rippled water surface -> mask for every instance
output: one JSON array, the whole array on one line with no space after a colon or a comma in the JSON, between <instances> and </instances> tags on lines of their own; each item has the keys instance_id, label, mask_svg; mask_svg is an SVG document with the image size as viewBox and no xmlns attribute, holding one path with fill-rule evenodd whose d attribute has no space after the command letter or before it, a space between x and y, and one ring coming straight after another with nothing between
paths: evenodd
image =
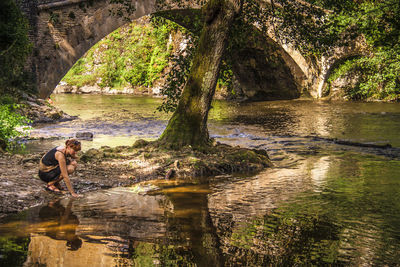
<instances>
[{"instance_id":1,"label":"rippled water surface","mask_svg":"<svg viewBox=\"0 0 400 267\"><path fill-rule=\"evenodd\" d=\"M91 193L78 200L65 199L3 219L0 223L0 266L270 266L400 266L400 164L398 150L400 146L400 105L376 103L334 103L299 100L235 104L220 101L214 103L209 126L211 134L220 141L242 146L267 149L276 166L257 174L221 176L199 184L180 184L175 181L160 181L123 188L117 188ZM71 115L80 115L82 120L38 127L34 133L65 137L77 131L94 131L94 140L85 142L86 147L94 147L106 144L131 144L137 138L155 139L165 127L168 116L152 112L161 101L156 99L115 96L60 96L55 97L55 103ZM334 143L332 138L376 145L390 143L394 148L347 146ZM55 140L50 143L30 143L27 147L38 151L41 146L51 146L63 140Z\"/></svg>"},{"instance_id":2,"label":"rippled water surface","mask_svg":"<svg viewBox=\"0 0 400 267\"><path fill-rule=\"evenodd\" d=\"M248 103L239 104L223 101L215 101L210 113L209 128L212 136L218 139L246 146L254 145L254 141L260 141L272 143L289 139L303 138L311 135L328 138L335 138L354 141L381 144L389 143L396 147L400 147L400 105L387 103L371 103L327 102L308 100L296 100L292 101L279 101ZM84 144L84 149L106 145L114 146L119 145L128 145L140 138L155 139L161 134L165 127L170 115L155 111L157 106L161 104L162 100L157 98L126 96L75 95L56 95L52 97L56 106L60 108L70 115L79 116L79 120L59 123L55 125L38 125L32 133L32 136L41 136L66 138L72 136L77 132L88 131L94 133L94 140ZM60 141L28 143L28 149L32 151L45 150L61 142Z\"/></svg>"}]
</instances>

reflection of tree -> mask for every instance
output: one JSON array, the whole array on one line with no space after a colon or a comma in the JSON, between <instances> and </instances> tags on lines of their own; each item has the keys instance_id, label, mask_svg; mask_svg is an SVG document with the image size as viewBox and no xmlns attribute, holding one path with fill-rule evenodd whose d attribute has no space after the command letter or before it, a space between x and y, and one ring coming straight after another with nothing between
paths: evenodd
<instances>
[{"instance_id":1,"label":"reflection of tree","mask_svg":"<svg viewBox=\"0 0 400 267\"><path fill-rule=\"evenodd\" d=\"M222 266L221 252L219 250L219 242L212 224L207 204L208 203L207 194L203 192L200 193L195 191L179 193L180 192L166 193L166 195L173 205L173 212L167 212L166 216L167 228L166 238L168 244L164 245L159 245L156 250L159 255L159 259L161 266L168 266L172 265L181 266L190 266L194 265L201 266Z\"/></svg>"},{"instance_id":2,"label":"reflection of tree","mask_svg":"<svg viewBox=\"0 0 400 267\"><path fill-rule=\"evenodd\" d=\"M352 248L351 260L363 264L397 266L400 258L400 246L398 234L400 222L399 209L398 186L392 186L398 184L398 174L400 170L400 165L398 161L389 161L383 158L367 156L356 153L346 153L329 169L327 183L324 194L317 200L321 203L328 203L321 207L325 213L335 218L337 222L343 225L342 238L342 248Z\"/></svg>"},{"instance_id":3,"label":"reflection of tree","mask_svg":"<svg viewBox=\"0 0 400 267\"><path fill-rule=\"evenodd\" d=\"M49 222L51 226L45 228L46 235L54 239L59 240L66 240L68 246L70 250L76 250L80 248L82 244L82 240L77 237L76 233L76 229L79 224L79 220L71 211L73 200L69 200L69 201L66 207L62 206L59 201L50 203L39 211L39 217L42 222Z\"/></svg>"},{"instance_id":4,"label":"reflection of tree","mask_svg":"<svg viewBox=\"0 0 400 267\"><path fill-rule=\"evenodd\" d=\"M339 246L339 240L338 235L340 232L338 227L326 217L313 214L292 213L287 211L282 211L259 218L256 218L249 222L242 225L235 226L235 229L228 235L223 237L228 253L227 257L228 261L239 265L243 264L252 266L255 265L271 265L283 266L306 265L343 264L343 262L338 261L337 257Z\"/></svg>"}]
</instances>

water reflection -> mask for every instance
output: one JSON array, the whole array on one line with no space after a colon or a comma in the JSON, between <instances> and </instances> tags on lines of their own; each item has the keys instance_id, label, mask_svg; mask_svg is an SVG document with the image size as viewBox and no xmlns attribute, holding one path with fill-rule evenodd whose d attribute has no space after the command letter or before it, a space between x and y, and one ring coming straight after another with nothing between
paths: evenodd
<instances>
[{"instance_id":1,"label":"water reflection","mask_svg":"<svg viewBox=\"0 0 400 267\"><path fill-rule=\"evenodd\" d=\"M245 103L229 106L229 104L223 103L216 105L210 114L210 119L216 121L219 127L223 126L226 127L235 126L234 129L239 129L241 133L251 134L253 136L263 137L292 136L297 137L313 135L329 138L347 139L362 142L388 142L397 147L400 147L400 139L396 133L400 131L400 106L397 104L379 103L329 102L306 100L298 100L294 101L278 101L249 103ZM218 136L224 136L218 131L218 127L211 126L213 129L212 133Z\"/></svg>"},{"instance_id":2,"label":"water reflection","mask_svg":"<svg viewBox=\"0 0 400 267\"><path fill-rule=\"evenodd\" d=\"M79 224L79 221L76 215L74 215L71 211L73 201L74 200L70 199L65 207L61 205L59 201L55 202L50 202L48 205L41 208L38 215L40 220L40 225L47 225L43 230L45 235L55 240L67 240L66 245L69 250L77 250L82 246L82 241L76 234L76 229Z\"/></svg>"},{"instance_id":3,"label":"water reflection","mask_svg":"<svg viewBox=\"0 0 400 267\"><path fill-rule=\"evenodd\" d=\"M25 262L25 266L35 266L39 265L52 266L78 266L151 266L164 266L168 265L179 266L220 266L222 262L218 242L207 208L207 196L209 190L207 185L194 186L171 188L155 191L156 186L125 188L117 188L94 193L84 198L73 201L65 199L61 201L52 203L44 207L30 210L26 220L12 220L8 223L0 225L0 232L5 233L9 236L30 236L29 252ZM145 194L149 190L153 190L153 194Z\"/></svg>"},{"instance_id":4,"label":"water reflection","mask_svg":"<svg viewBox=\"0 0 400 267\"><path fill-rule=\"evenodd\" d=\"M301 165L290 175L287 169L268 171L249 180L219 185L208 201L214 222L218 227L218 235L222 241L222 250L227 252L228 262L236 262L259 266L272 264L281 266L304 265L341 265L374 266L378 265L397 266L400 258L400 228L399 204L395 202L399 196L393 188L399 189L399 177L400 165L398 161L393 161L387 166L387 161L378 158L361 156L353 153L346 153L340 156L331 156L327 165L328 158L312 157ZM221 227L218 222L225 220L230 217L230 228ZM323 172L312 172L321 168Z\"/></svg>"},{"instance_id":5,"label":"water reflection","mask_svg":"<svg viewBox=\"0 0 400 267\"><path fill-rule=\"evenodd\" d=\"M205 184L191 185L180 184L176 181L161 181L125 188L117 188L93 193L72 202L65 199L45 207L30 210L21 218L9 218L0 225L0 244L16 243L16 238L29 237L29 253L21 254L26 265L37 263L55 266L61 261L66 266L83 266L94 262L98 266L236 266L240 265L255 266L333 265L382 266L396 266L400 260L400 178L400 163L375 156L362 155L352 152L344 152L340 154L326 156L314 155L298 161L290 167L269 169L255 176L227 176L215 177ZM11 255L14 250L8 250L5 255Z\"/></svg>"}]
</instances>

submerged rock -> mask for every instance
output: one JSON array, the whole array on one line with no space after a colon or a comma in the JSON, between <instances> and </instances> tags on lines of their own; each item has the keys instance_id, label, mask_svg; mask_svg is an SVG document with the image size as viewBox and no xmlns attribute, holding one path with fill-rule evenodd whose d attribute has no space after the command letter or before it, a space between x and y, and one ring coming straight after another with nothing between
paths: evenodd
<instances>
[{"instance_id":1,"label":"submerged rock","mask_svg":"<svg viewBox=\"0 0 400 267\"><path fill-rule=\"evenodd\" d=\"M90 141L94 139L93 138L94 134L91 132L77 132L75 135L75 136L77 139L88 140Z\"/></svg>"}]
</instances>

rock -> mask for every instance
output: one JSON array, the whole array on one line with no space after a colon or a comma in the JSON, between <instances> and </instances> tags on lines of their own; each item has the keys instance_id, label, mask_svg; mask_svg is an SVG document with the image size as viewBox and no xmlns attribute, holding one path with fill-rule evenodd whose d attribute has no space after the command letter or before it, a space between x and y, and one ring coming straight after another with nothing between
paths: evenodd
<instances>
[{"instance_id":1,"label":"rock","mask_svg":"<svg viewBox=\"0 0 400 267\"><path fill-rule=\"evenodd\" d=\"M358 86L359 82L360 82L361 76L359 73L355 72L349 72L351 73L346 73L346 75L339 77L331 82L330 87L326 89L326 94L329 94L330 99L346 99L347 92L351 91L353 89Z\"/></svg>"},{"instance_id":2,"label":"rock","mask_svg":"<svg viewBox=\"0 0 400 267\"><path fill-rule=\"evenodd\" d=\"M266 151L263 149L253 149L254 152L261 155L265 156L269 158L267 151Z\"/></svg>"},{"instance_id":3,"label":"rock","mask_svg":"<svg viewBox=\"0 0 400 267\"><path fill-rule=\"evenodd\" d=\"M173 177L173 176L175 172L173 169L171 169L166 173L165 178L165 180L167 180Z\"/></svg>"},{"instance_id":4,"label":"rock","mask_svg":"<svg viewBox=\"0 0 400 267\"><path fill-rule=\"evenodd\" d=\"M101 88L97 86L90 86L86 85L84 86L80 88L79 87L80 92L86 94L101 93Z\"/></svg>"},{"instance_id":5,"label":"rock","mask_svg":"<svg viewBox=\"0 0 400 267\"><path fill-rule=\"evenodd\" d=\"M31 162L28 162L23 165L26 167L32 167L37 165Z\"/></svg>"},{"instance_id":6,"label":"rock","mask_svg":"<svg viewBox=\"0 0 400 267\"><path fill-rule=\"evenodd\" d=\"M39 108L41 107L36 103L32 101L27 101L26 103L32 107Z\"/></svg>"},{"instance_id":7,"label":"rock","mask_svg":"<svg viewBox=\"0 0 400 267\"><path fill-rule=\"evenodd\" d=\"M104 153L97 149L92 148L87 151L81 156L81 160L84 162L86 162L90 161L94 159L100 159L104 157Z\"/></svg>"},{"instance_id":8,"label":"rock","mask_svg":"<svg viewBox=\"0 0 400 267\"><path fill-rule=\"evenodd\" d=\"M148 143L149 145L149 142L142 139L140 139L136 141L132 146L132 148L136 148L145 147Z\"/></svg>"},{"instance_id":9,"label":"rock","mask_svg":"<svg viewBox=\"0 0 400 267\"><path fill-rule=\"evenodd\" d=\"M161 86L157 86L157 87L152 88L152 93L155 95L160 95L161 93Z\"/></svg>"},{"instance_id":10,"label":"rock","mask_svg":"<svg viewBox=\"0 0 400 267\"><path fill-rule=\"evenodd\" d=\"M32 124L43 123L54 123L54 122L70 120L77 118L75 117L69 116L59 109L51 105L46 101L42 99L36 98L36 96L31 96L24 94L24 100L21 101L20 104L23 104L21 109L19 111L20 114L29 118L32 122Z\"/></svg>"},{"instance_id":11,"label":"rock","mask_svg":"<svg viewBox=\"0 0 400 267\"><path fill-rule=\"evenodd\" d=\"M92 132L77 132L75 135L75 136L77 139L88 140L90 141L93 140L93 136L94 136Z\"/></svg>"},{"instance_id":12,"label":"rock","mask_svg":"<svg viewBox=\"0 0 400 267\"><path fill-rule=\"evenodd\" d=\"M34 155L30 157L23 158L21 161L23 164L31 162L32 163L39 163L40 159L41 159L41 155L37 154L39 155Z\"/></svg>"}]
</instances>

